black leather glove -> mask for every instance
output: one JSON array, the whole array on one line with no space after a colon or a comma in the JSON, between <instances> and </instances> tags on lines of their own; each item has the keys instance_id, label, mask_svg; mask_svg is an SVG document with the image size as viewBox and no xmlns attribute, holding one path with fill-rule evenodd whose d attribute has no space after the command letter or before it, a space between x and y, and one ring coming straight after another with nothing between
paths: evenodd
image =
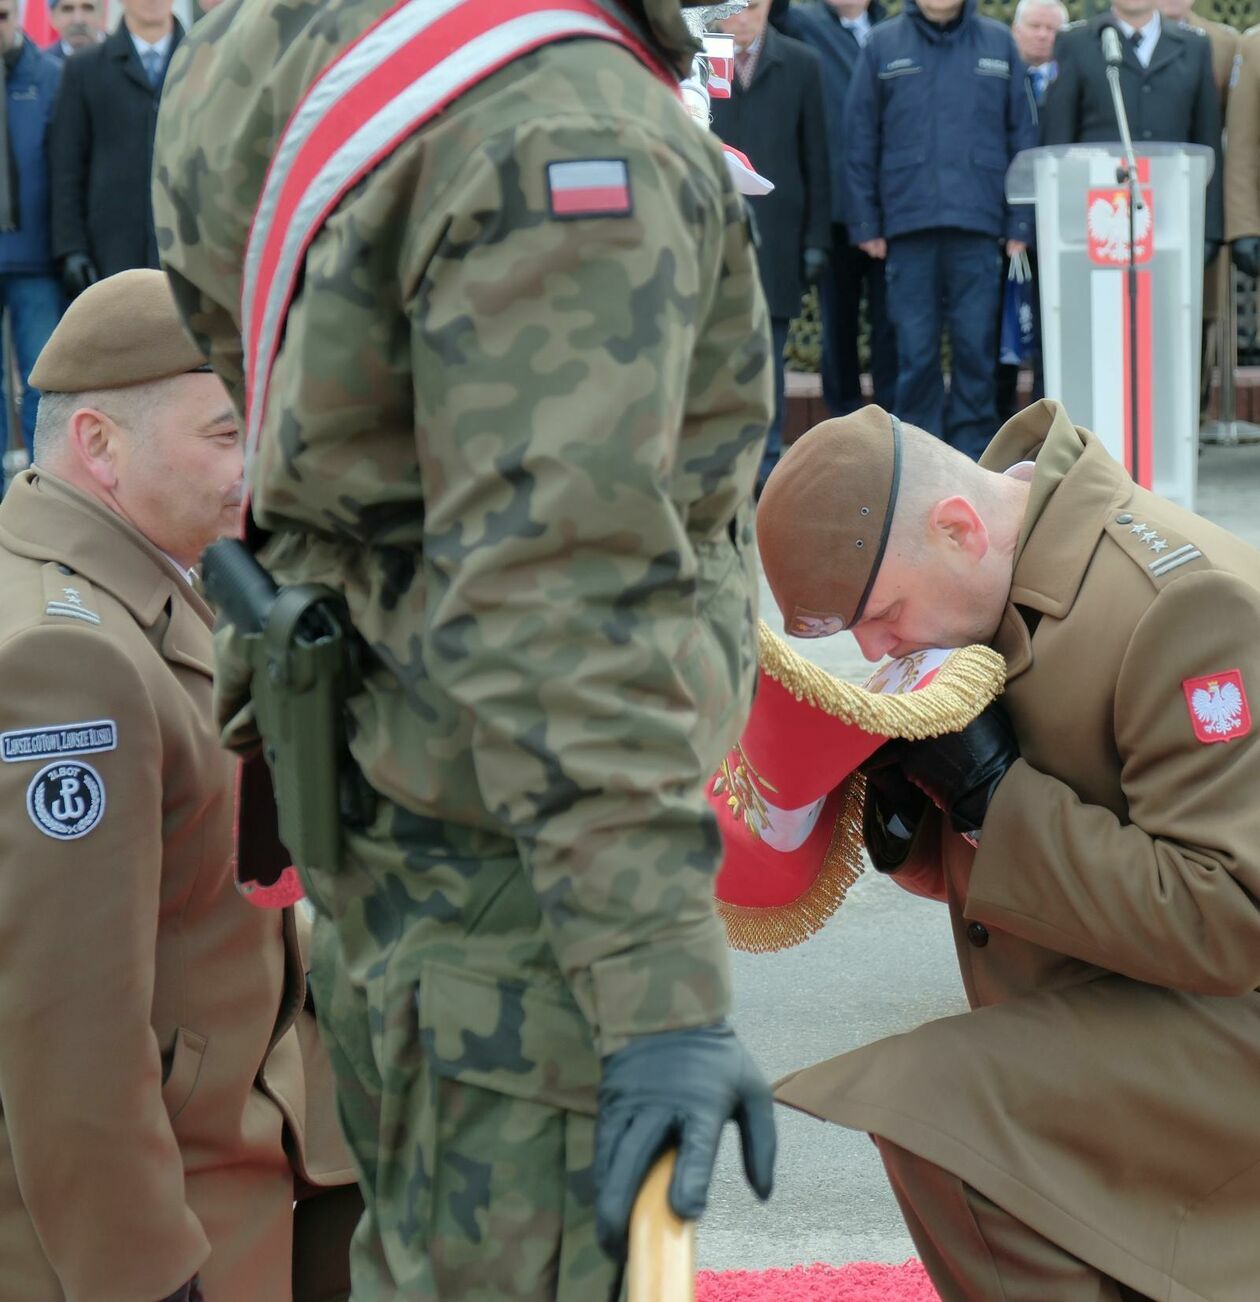
<instances>
[{"instance_id":1,"label":"black leather glove","mask_svg":"<svg viewBox=\"0 0 1260 1302\"><path fill-rule=\"evenodd\" d=\"M829 252L823 248L806 247L803 253L803 260L804 278L809 285L818 285L824 277L830 262Z\"/></svg>"},{"instance_id":2,"label":"black leather glove","mask_svg":"<svg viewBox=\"0 0 1260 1302\"><path fill-rule=\"evenodd\" d=\"M195 1276L174 1293L161 1300L161 1302L204 1302L204 1297L199 1282L199 1277Z\"/></svg>"},{"instance_id":3,"label":"black leather glove","mask_svg":"<svg viewBox=\"0 0 1260 1302\"><path fill-rule=\"evenodd\" d=\"M1006 772L1019 757L1018 747L1011 725L1000 705L994 702L962 731L933 739L909 744L900 762L901 772L944 812L955 830L974 841L982 827L988 806Z\"/></svg>"},{"instance_id":4,"label":"black leather glove","mask_svg":"<svg viewBox=\"0 0 1260 1302\"><path fill-rule=\"evenodd\" d=\"M1216 256L1220 249L1221 245L1220 241L1206 239L1204 249L1204 265L1206 266L1210 264Z\"/></svg>"},{"instance_id":5,"label":"black leather glove","mask_svg":"<svg viewBox=\"0 0 1260 1302\"><path fill-rule=\"evenodd\" d=\"M74 298L99 279L97 268L89 255L81 252L68 254L63 260L61 267L61 276L63 287L69 297Z\"/></svg>"},{"instance_id":6,"label":"black leather glove","mask_svg":"<svg viewBox=\"0 0 1260 1302\"><path fill-rule=\"evenodd\" d=\"M1232 260L1235 267L1246 275L1254 278L1260 274L1260 236L1245 236L1233 242L1231 248Z\"/></svg>"},{"instance_id":7,"label":"black leather glove","mask_svg":"<svg viewBox=\"0 0 1260 1302\"><path fill-rule=\"evenodd\" d=\"M918 825L928 804L927 796L905 776L900 767L908 742L891 741L884 744L862 767L867 783L867 794L863 812L863 836L874 867L882 873L894 873L904 865Z\"/></svg>"},{"instance_id":8,"label":"black leather glove","mask_svg":"<svg viewBox=\"0 0 1260 1302\"><path fill-rule=\"evenodd\" d=\"M760 1199L767 1200L772 1190L776 1143L772 1098L762 1074L730 1026L724 1022L712 1026L659 1033L639 1038L605 1058L599 1091L595 1141L596 1233L602 1249L616 1261L625 1258L630 1214L641 1185L655 1159L674 1143L680 1151L669 1191L669 1204L679 1217L694 1221L704 1212L723 1125L732 1118L739 1127L746 1177Z\"/></svg>"}]
</instances>

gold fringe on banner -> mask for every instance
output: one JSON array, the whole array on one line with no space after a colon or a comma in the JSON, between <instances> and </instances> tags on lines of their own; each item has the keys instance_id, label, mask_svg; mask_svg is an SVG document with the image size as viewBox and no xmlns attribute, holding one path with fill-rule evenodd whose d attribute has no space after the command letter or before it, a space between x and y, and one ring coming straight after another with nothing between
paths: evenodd
<instances>
[{"instance_id":1,"label":"gold fringe on banner","mask_svg":"<svg viewBox=\"0 0 1260 1302\"><path fill-rule=\"evenodd\" d=\"M803 700L835 718L873 734L893 739L922 740L961 730L1002 692L1005 681L1005 661L996 651L980 645L955 649L929 684L915 692L900 694L879 694L841 680L803 658L765 624L759 620L759 662L762 670L786 688L796 699Z\"/></svg>"},{"instance_id":2,"label":"gold fringe on banner","mask_svg":"<svg viewBox=\"0 0 1260 1302\"><path fill-rule=\"evenodd\" d=\"M800 944L821 929L843 902L849 889L861 874L863 839L862 827L866 782L864 774L854 773L846 780L844 794L820 872L803 894L787 904L768 908L743 906L716 900L716 909L725 926L729 945L734 949L755 953L772 952Z\"/></svg>"},{"instance_id":3,"label":"gold fringe on banner","mask_svg":"<svg viewBox=\"0 0 1260 1302\"><path fill-rule=\"evenodd\" d=\"M758 622L760 668L795 696L845 723L886 739L923 740L961 730L1003 691L1006 663L998 653L982 645L955 649L929 684L915 692L884 695L838 679L801 656L763 622ZM768 907L741 906L718 900L716 906L733 949L764 954L800 944L821 929L839 907L863 869L865 776L857 771L845 779L843 796L820 872L801 896L785 905Z\"/></svg>"}]
</instances>

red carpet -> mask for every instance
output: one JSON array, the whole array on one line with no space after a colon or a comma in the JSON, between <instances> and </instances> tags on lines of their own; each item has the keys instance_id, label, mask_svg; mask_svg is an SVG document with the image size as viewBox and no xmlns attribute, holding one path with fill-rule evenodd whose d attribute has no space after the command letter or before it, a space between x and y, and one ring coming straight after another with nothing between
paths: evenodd
<instances>
[{"instance_id":1,"label":"red carpet","mask_svg":"<svg viewBox=\"0 0 1260 1302\"><path fill-rule=\"evenodd\" d=\"M819 1264L767 1271L700 1271L697 1276L697 1302L938 1302L938 1296L920 1263L915 1259L899 1265L860 1263L837 1267Z\"/></svg>"}]
</instances>

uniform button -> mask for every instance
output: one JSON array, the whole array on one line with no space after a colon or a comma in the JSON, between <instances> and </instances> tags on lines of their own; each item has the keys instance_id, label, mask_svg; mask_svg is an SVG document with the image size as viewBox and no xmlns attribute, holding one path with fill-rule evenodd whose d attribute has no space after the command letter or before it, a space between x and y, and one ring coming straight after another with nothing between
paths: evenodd
<instances>
[{"instance_id":1,"label":"uniform button","mask_svg":"<svg viewBox=\"0 0 1260 1302\"><path fill-rule=\"evenodd\" d=\"M1128 513L1122 513L1116 517L1115 522L1118 525L1126 525L1131 524L1133 520L1133 516Z\"/></svg>"},{"instance_id":2,"label":"uniform button","mask_svg":"<svg viewBox=\"0 0 1260 1302\"><path fill-rule=\"evenodd\" d=\"M60 573L67 576L72 576L76 573L72 568L62 563L58 563L57 567Z\"/></svg>"},{"instance_id":3,"label":"uniform button","mask_svg":"<svg viewBox=\"0 0 1260 1302\"><path fill-rule=\"evenodd\" d=\"M1152 87L1147 85L1143 87L1143 93L1151 93Z\"/></svg>"},{"instance_id":4,"label":"uniform button","mask_svg":"<svg viewBox=\"0 0 1260 1302\"><path fill-rule=\"evenodd\" d=\"M983 924L978 922L970 922L967 928L967 936L970 943L977 948L985 947L989 940L989 932Z\"/></svg>"},{"instance_id":5,"label":"uniform button","mask_svg":"<svg viewBox=\"0 0 1260 1302\"><path fill-rule=\"evenodd\" d=\"M1149 129L1143 132L1143 138L1148 139L1152 138L1152 133Z\"/></svg>"}]
</instances>

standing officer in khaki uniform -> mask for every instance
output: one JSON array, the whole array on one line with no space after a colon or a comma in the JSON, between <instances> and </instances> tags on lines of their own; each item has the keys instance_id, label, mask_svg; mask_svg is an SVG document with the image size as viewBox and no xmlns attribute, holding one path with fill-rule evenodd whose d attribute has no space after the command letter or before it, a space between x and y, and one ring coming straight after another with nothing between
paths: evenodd
<instances>
[{"instance_id":1,"label":"standing officer in khaki uniform","mask_svg":"<svg viewBox=\"0 0 1260 1302\"><path fill-rule=\"evenodd\" d=\"M770 479L759 508L758 532L765 572L788 626L851 630L868 658L988 639L1008 662L1005 697L956 737L886 749L868 773L867 839L875 864L912 889L947 901L971 1012L931 1023L787 1077L776 1097L801 1110L873 1134L922 1258L945 1302L1076 1302L1146 1297L1191 1302L1254 1302L1260 1277L1260 1111L1260 739L1249 698L1260 690L1260 554L1220 529L1140 488L1056 403L1042 401L1004 426L976 468L911 428L898 432L877 408L817 427L796 444Z\"/></svg>"},{"instance_id":2,"label":"standing officer in khaki uniform","mask_svg":"<svg viewBox=\"0 0 1260 1302\"><path fill-rule=\"evenodd\" d=\"M1237 64L1226 120L1228 145L1224 168L1226 238L1230 244L1234 265L1250 277L1260 276L1260 28L1253 28L1244 34L1239 45Z\"/></svg>"},{"instance_id":3,"label":"standing officer in khaki uniform","mask_svg":"<svg viewBox=\"0 0 1260 1302\"><path fill-rule=\"evenodd\" d=\"M5 703L0 741L0 1084L0 1297L9 1302L150 1302L169 1296L219 1302L326 1302L348 1296L348 1238L362 1207L332 1115L331 1078L304 1009L305 985L294 912L256 910L234 888L231 848L235 763L219 746L211 716L211 613L191 584L189 570L205 545L231 527L240 505L242 456L236 418L221 386L183 333L163 275L133 270L97 284L73 303L40 356L36 466L16 480L0 507L0 671Z\"/></svg>"}]
</instances>

